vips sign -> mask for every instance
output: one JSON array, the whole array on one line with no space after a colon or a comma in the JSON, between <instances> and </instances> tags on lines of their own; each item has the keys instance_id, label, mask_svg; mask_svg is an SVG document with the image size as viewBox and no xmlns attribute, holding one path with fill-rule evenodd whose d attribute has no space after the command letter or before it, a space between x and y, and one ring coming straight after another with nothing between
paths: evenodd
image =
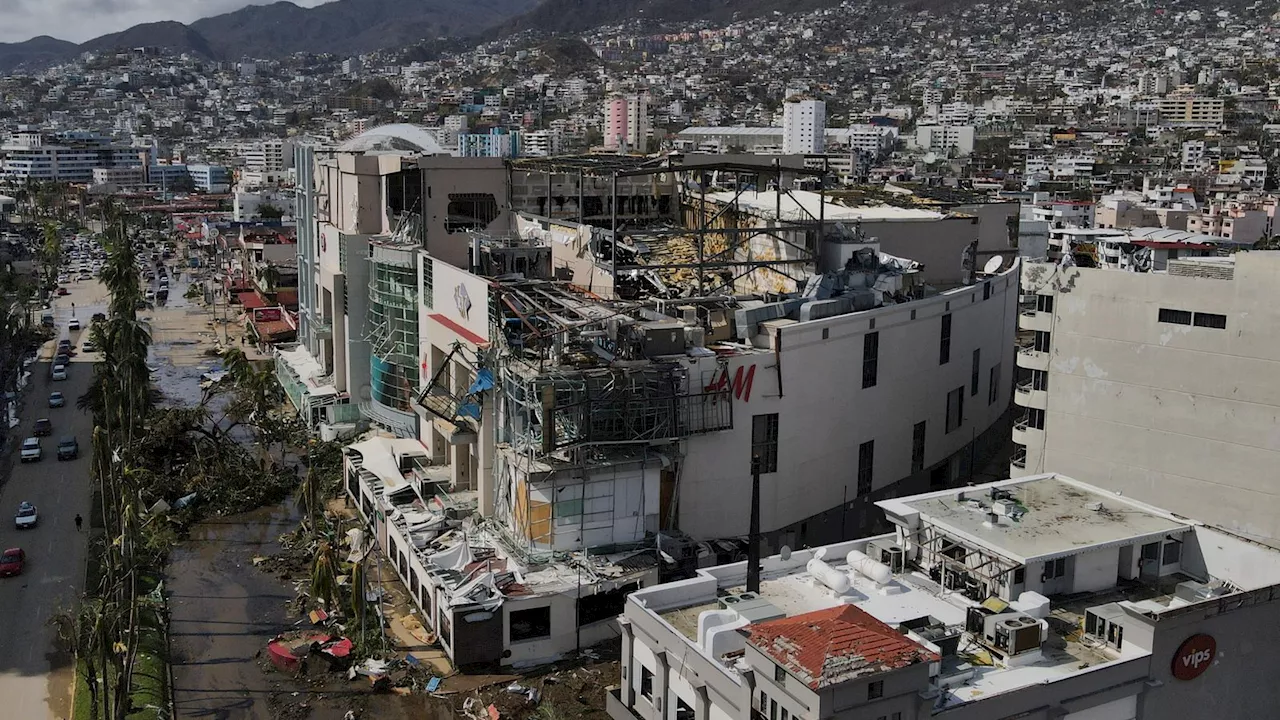
<instances>
[{"instance_id":1,"label":"vips sign","mask_svg":"<svg viewBox=\"0 0 1280 720\"><path fill-rule=\"evenodd\" d=\"M1212 665L1216 655L1216 642L1214 638L1205 634L1196 634L1184 641L1175 654L1172 667L1172 673L1176 678L1186 681L1193 680L1202 674Z\"/></svg>"}]
</instances>

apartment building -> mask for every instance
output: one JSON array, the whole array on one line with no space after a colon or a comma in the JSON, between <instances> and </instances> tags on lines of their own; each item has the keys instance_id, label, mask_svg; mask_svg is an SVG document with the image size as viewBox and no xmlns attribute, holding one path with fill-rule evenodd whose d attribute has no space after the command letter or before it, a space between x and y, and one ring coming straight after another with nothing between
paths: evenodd
<instances>
[{"instance_id":1,"label":"apartment building","mask_svg":"<svg viewBox=\"0 0 1280 720\"><path fill-rule=\"evenodd\" d=\"M81 132L48 133L36 130L21 130L12 135L8 143L0 146L0 179L9 183L44 182L52 181L88 184L94 182L94 170L98 168L108 169L141 168L148 162L150 148L119 144L108 138Z\"/></svg>"},{"instance_id":2,"label":"apartment building","mask_svg":"<svg viewBox=\"0 0 1280 720\"><path fill-rule=\"evenodd\" d=\"M264 172L280 172L293 167L295 142L291 140L273 139L268 139L241 145L241 155L245 169Z\"/></svg>"},{"instance_id":3,"label":"apartment building","mask_svg":"<svg viewBox=\"0 0 1280 720\"><path fill-rule=\"evenodd\" d=\"M232 182L232 175L224 166L207 164L190 164L185 167L195 189L210 193L224 193L230 190Z\"/></svg>"},{"instance_id":4,"label":"apartment building","mask_svg":"<svg viewBox=\"0 0 1280 720\"><path fill-rule=\"evenodd\" d=\"M1250 245L1268 237L1270 218L1266 210L1260 206L1236 201L1210 203L1198 212L1189 215L1187 219L1187 231L1222 239L1236 245Z\"/></svg>"},{"instance_id":5,"label":"apartment building","mask_svg":"<svg viewBox=\"0 0 1280 720\"><path fill-rule=\"evenodd\" d=\"M1020 328L1031 336L1017 355L1018 387L1014 401L1027 409L1012 433L1017 448L1010 472L1015 476L1055 470L1094 478L1105 488L1219 525L1233 532L1272 545L1280 543L1280 508L1271 489L1271 470L1280 460L1280 447L1272 430L1280 398L1274 393L1271 368L1280 358L1280 348L1274 341L1276 306L1270 299L1280 268L1280 255L1273 252L1241 252L1224 257L1166 259L1164 272L1130 272L1030 262L1023 272L1023 292L1032 297L1020 315Z\"/></svg>"},{"instance_id":6,"label":"apartment building","mask_svg":"<svg viewBox=\"0 0 1280 720\"><path fill-rule=\"evenodd\" d=\"M972 154L974 147L974 127L970 125L921 125L917 127L914 145L919 149L947 156L953 152L959 156L966 156Z\"/></svg>"},{"instance_id":7,"label":"apartment building","mask_svg":"<svg viewBox=\"0 0 1280 720\"><path fill-rule=\"evenodd\" d=\"M1280 629L1272 622L1280 589L1280 553L1203 522L1056 473L878 501L894 532L699 570L693 578L644 588L628 596L619 624L622 632L621 672L605 701L613 720L714 719L806 720L1055 718L1155 720L1266 717L1280 700L1280 688L1267 678L1280 653Z\"/></svg>"},{"instance_id":8,"label":"apartment building","mask_svg":"<svg viewBox=\"0 0 1280 720\"><path fill-rule=\"evenodd\" d=\"M648 107L648 99L644 94L611 97L606 103L604 109L605 119L603 136L605 148L616 149L624 148L631 151L645 152L651 131L651 119Z\"/></svg>"},{"instance_id":9,"label":"apartment building","mask_svg":"<svg viewBox=\"0 0 1280 720\"><path fill-rule=\"evenodd\" d=\"M1174 127L1215 129L1223 126L1225 114L1225 100L1221 98L1179 94L1161 97L1158 105L1161 124Z\"/></svg>"},{"instance_id":10,"label":"apartment building","mask_svg":"<svg viewBox=\"0 0 1280 720\"><path fill-rule=\"evenodd\" d=\"M783 104L782 141L782 154L818 154L823 152L825 148L826 111L824 101L796 96L787 99Z\"/></svg>"}]
</instances>

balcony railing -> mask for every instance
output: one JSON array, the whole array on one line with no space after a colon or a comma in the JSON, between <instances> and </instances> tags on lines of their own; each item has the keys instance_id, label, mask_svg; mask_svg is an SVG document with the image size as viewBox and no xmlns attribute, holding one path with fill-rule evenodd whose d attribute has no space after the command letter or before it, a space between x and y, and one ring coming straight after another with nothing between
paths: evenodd
<instances>
[{"instance_id":1,"label":"balcony railing","mask_svg":"<svg viewBox=\"0 0 1280 720\"><path fill-rule=\"evenodd\" d=\"M1019 383L1014 387L1019 394L1029 394L1033 389L1033 384L1031 380L1029 380Z\"/></svg>"},{"instance_id":2,"label":"balcony railing","mask_svg":"<svg viewBox=\"0 0 1280 720\"><path fill-rule=\"evenodd\" d=\"M1025 447L1021 447L1015 450L1011 458L1011 465L1020 469L1025 469L1027 452Z\"/></svg>"},{"instance_id":3,"label":"balcony railing","mask_svg":"<svg viewBox=\"0 0 1280 720\"><path fill-rule=\"evenodd\" d=\"M1029 425L1029 414L1024 414L1015 420L1014 427L1015 430L1024 431L1028 429Z\"/></svg>"}]
</instances>

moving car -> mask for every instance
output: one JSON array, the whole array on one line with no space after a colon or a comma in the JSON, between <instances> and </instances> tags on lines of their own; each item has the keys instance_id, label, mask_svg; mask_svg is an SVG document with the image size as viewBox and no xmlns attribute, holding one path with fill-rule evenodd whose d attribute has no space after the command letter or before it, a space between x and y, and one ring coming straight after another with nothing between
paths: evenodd
<instances>
[{"instance_id":1,"label":"moving car","mask_svg":"<svg viewBox=\"0 0 1280 720\"><path fill-rule=\"evenodd\" d=\"M77 438L69 436L60 439L57 449L57 459L60 461L77 459L79 450Z\"/></svg>"},{"instance_id":2,"label":"moving car","mask_svg":"<svg viewBox=\"0 0 1280 720\"><path fill-rule=\"evenodd\" d=\"M15 517L15 527L20 530L34 528L38 523L38 513L36 507L29 502L23 501L20 504Z\"/></svg>"},{"instance_id":3,"label":"moving car","mask_svg":"<svg viewBox=\"0 0 1280 720\"><path fill-rule=\"evenodd\" d=\"M72 332L80 331L81 327L81 324L78 318L71 318L68 323L68 330Z\"/></svg>"},{"instance_id":4,"label":"moving car","mask_svg":"<svg viewBox=\"0 0 1280 720\"><path fill-rule=\"evenodd\" d=\"M40 418L35 423L33 433L36 436L47 436L51 435L52 429L52 422L47 418Z\"/></svg>"},{"instance_id":5,"label":"moving car","mask_svg":"<svg viewBox=\"0 0 1280 720\"><path fill-rule=\"evenodd\" d=\"M35 437L31 437L24 440L21 448L20 459L21 463L34 462L38 462L42 456L42 450L39 438Z\"/></svg>"},{"instance_id":6,"label":"moving car","mask_svg":"<svg viewBox=\"0 0 1280 720\"><path fill-rule=\"evenodd\" d=\"M51 378L55 381L65 381L68 377L66 364L58 364L53 367Z\"/></svg>"},{"instance_id":7,"label":"moving car","mask_svg":"<svg viewBox=\"0 0 1280 720\"><path fill-rule=\"evenodd\" d=\"M48 401L48 406L51 408L63 407L65 404L65 397L61 391L55 391L50 393Z\"/></svg>"},{"instance_id":8,"label":"moving car","mask_svg":"<svg viewBox=\"0 0 1280 720\"><path fill-rule=\"evenodd\" d=\"M0 553L0 577L20 575L24 569L25 561L25 552L20 548L11 548Z\"/></svg>"}]
</instances>

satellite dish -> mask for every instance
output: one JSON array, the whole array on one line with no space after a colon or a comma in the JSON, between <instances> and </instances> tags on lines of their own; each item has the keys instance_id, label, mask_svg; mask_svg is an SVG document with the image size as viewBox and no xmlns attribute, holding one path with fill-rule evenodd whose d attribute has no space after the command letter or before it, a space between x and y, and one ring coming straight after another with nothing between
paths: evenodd
<instances>
[{"instance_id":1,"label":"satellite dish","mask_svg":"<svg viewBox=\"0 0 1280 720\"><path fill-rule=\"evenodd\" d=\"M994 274L999 271L1003 264L1003 257L998 255L991 258L984 266L984 273L989 274Z\"/></svg>"},{"instance_id":2,"label":"satellite dish","mask_svg":"<svg viewBox=\"0 0 1280 720\"><path fill-rule=\"evenodd\" d=\"M780 550L780 556L783 561L786 561L790 559L792 552L789 546L783 545Z\"/></svg>"}]
</instances>

